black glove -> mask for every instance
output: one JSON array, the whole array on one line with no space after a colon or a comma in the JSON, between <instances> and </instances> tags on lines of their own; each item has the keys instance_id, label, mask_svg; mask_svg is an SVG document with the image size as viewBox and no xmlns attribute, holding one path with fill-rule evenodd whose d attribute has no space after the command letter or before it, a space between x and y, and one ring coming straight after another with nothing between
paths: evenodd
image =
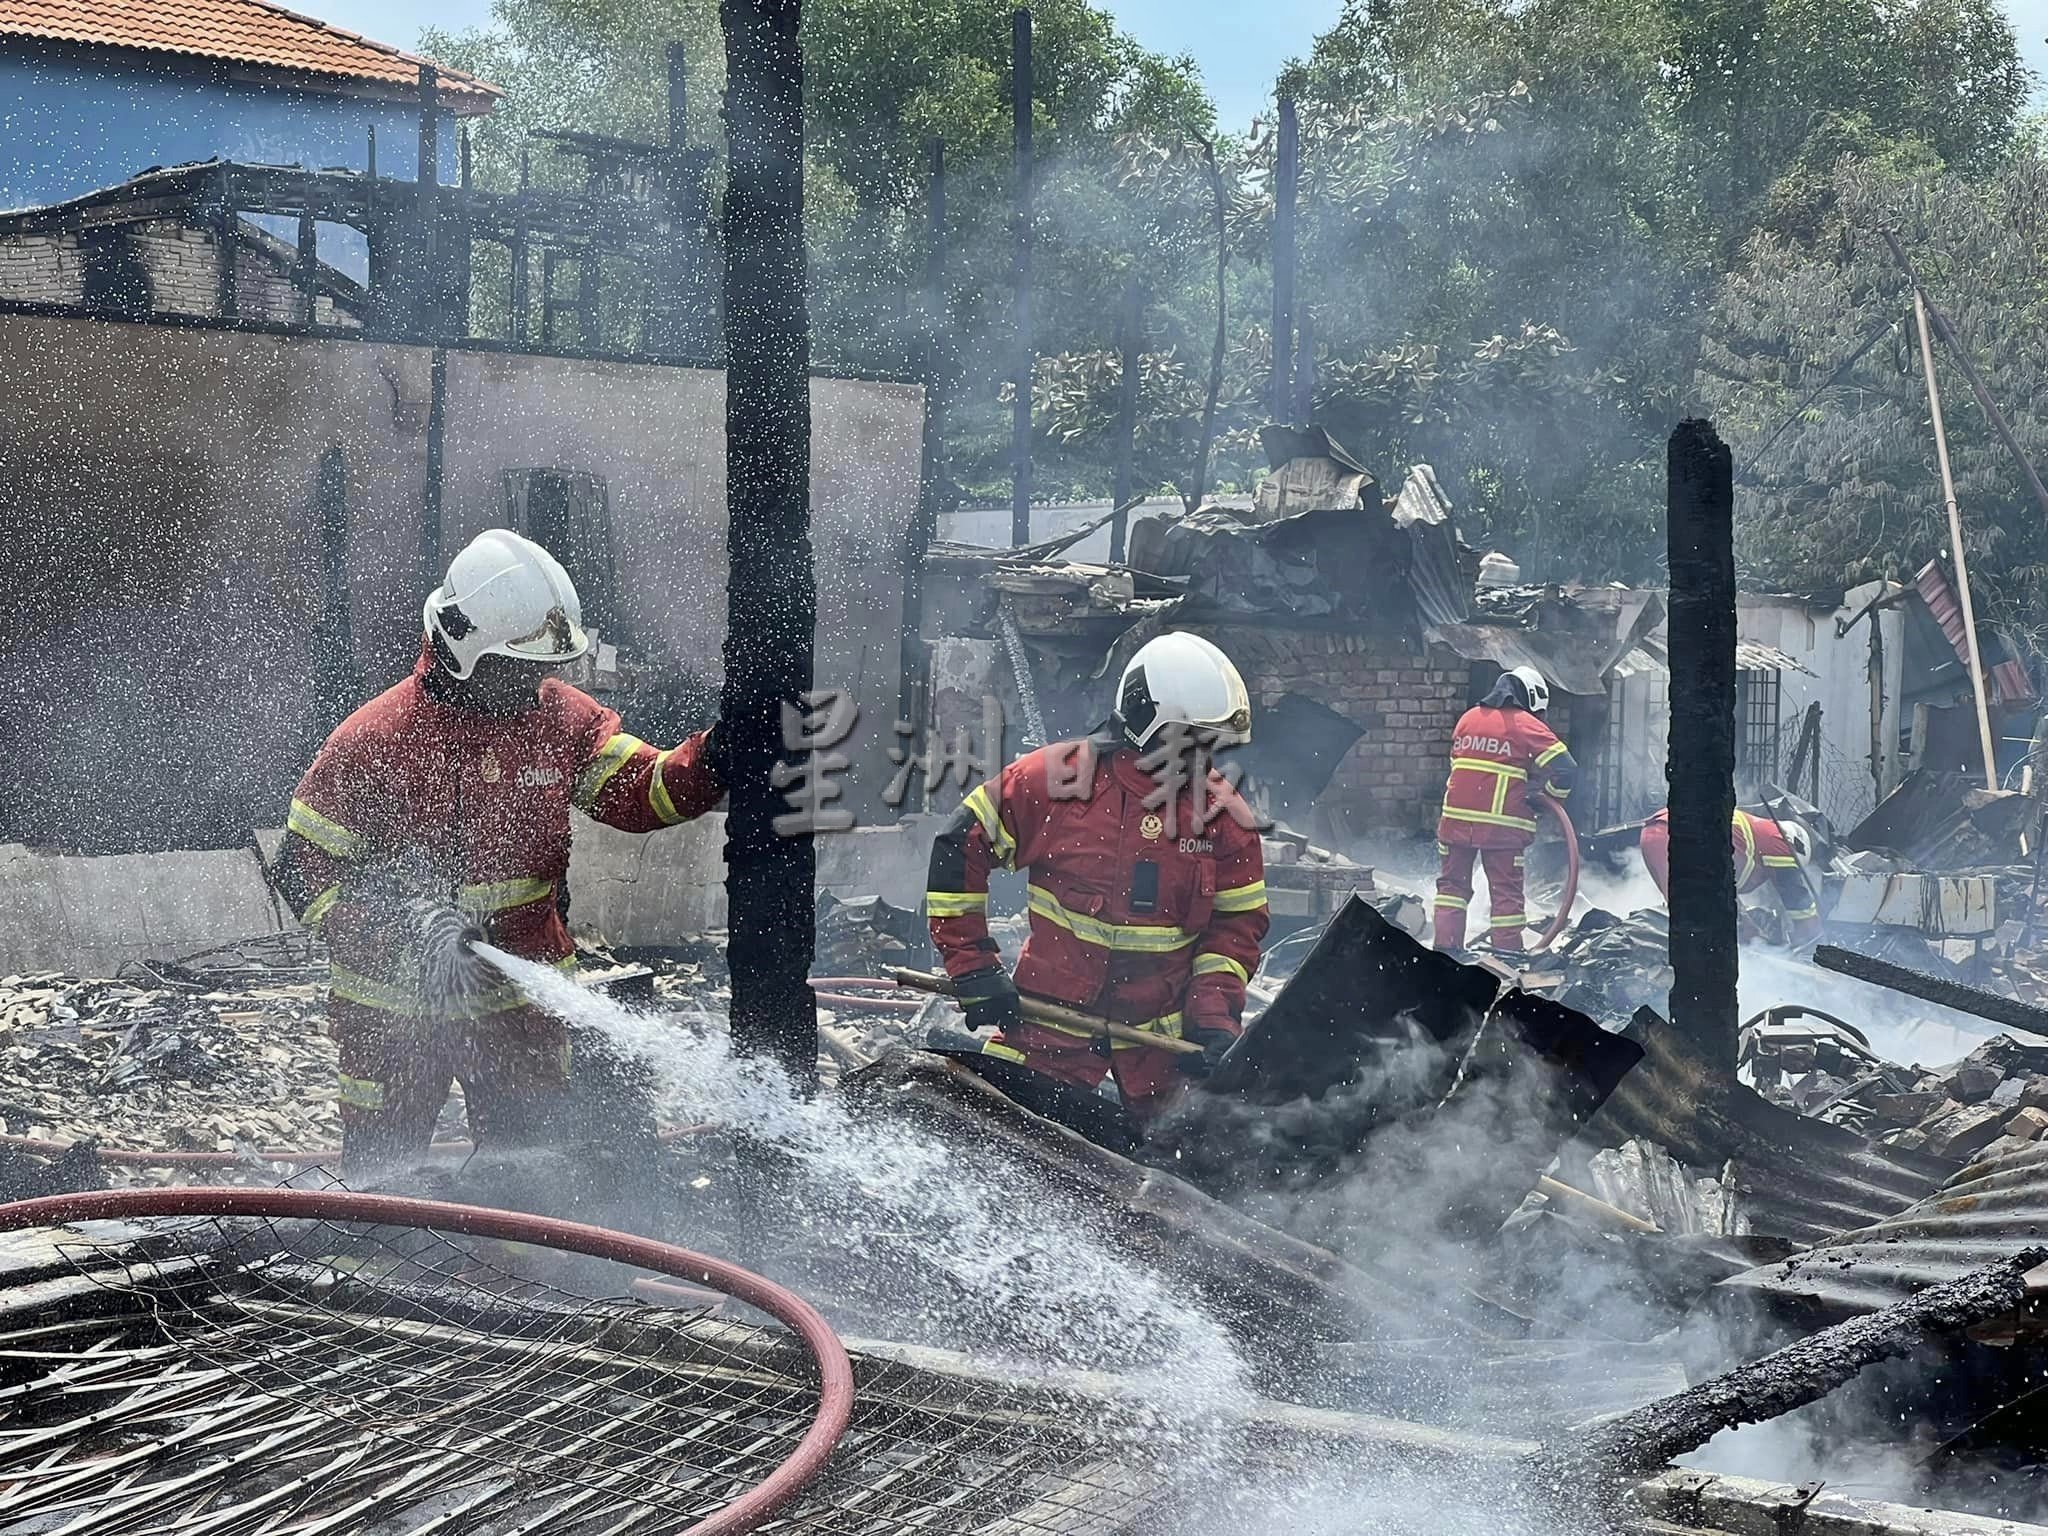
<instances>
[{"instance_id":1,"label":"black glove","mask_svg":"<svg viewBox=\"0 0 2048 1536\"><path fill-rule=\"evenodd\" d=\"M733 774L732 752L722 729L722 723L715 721L705 732L702 747L702 758L721 786L730 790Z\"/></svg>"},{"instance_id":2,"label":"black glove","mask_svg":"<svg viewBox=\"0 0 2048 1536\"><path fill-rule=\"evenodd\" d=\"M999 964L958 979L953 983L953 996L964 1008L969 1029L978 1030L986 1028L1007 1029L1020 1022L1019 997L1011 977Z\"/></svg>"},{"instance_id":3,"label":"black glove","mask_svg":"<svg viewBox=\"0 0 2048 1536\"><path fill-rule=\"evenodd\" d=\"M1201 1054L1185 1053L1176 1055L1176 1063L1180 1071L1186 1075L1199 1079L1208 1078L1217 1068L1238 1037L1226 1030L1196 1026L1184 1029L1182 1039L1202 1047Z\"/></svg>"}]
</instances>

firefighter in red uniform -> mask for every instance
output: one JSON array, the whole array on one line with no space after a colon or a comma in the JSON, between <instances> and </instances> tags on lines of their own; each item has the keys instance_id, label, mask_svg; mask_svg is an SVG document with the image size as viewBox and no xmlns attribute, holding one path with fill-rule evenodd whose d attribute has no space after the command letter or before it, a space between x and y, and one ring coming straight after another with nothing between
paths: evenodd
<instances>
[{"instance_id":1,"label":"firefighter in red uniform","mask_svg":"<svg viewBox=\"0 0 2048 1536\"><path fill-rule=\"evenodd\" d=\"M1142 1119L1156 1113L1189 1075L1207 1075L1239 1034L1247 984L1269 924L1260 837L1247 806L1208 764L1212 747L1250 739L1250 702L1240 675L1219 648L1197 636L1173 632L1146 643L1124 669L1110 729L1085 740L1057 743L1028 754L971 792L933 849L927 906L933 936L972 1027L998 1030L983 1050L1065 1083L1093 1089L1112 1071L1125 1103ZM995 864L1027 871L1030 932L1012 980L1001 965L986 920L989 869ZM1173 1053L1119 1040L1115 1042L1020 1018L1019 993L1203 1046L1202 1055Z\"/></svg>"},{"instance_id":2,"label":"firefighter in red uniform","mask_svg":"<svg viewBox=\"0 0 2048 1536\"><path fill-rule=\"evenodd\" d=\"M1821 925L1816 899L1805 872L1812 860L1812 842L1805 828L1796 820L1760 816L1737 808L1732 819L1731 836L1738 894L1749 894L1769 882L1789 927L1788 942L1796 947L1819 937ZM1645 823L1639 839L1643 860L1667 905L1669 900L1669 808L1660 810Z\"/></svg>"},{"instance_id":3,"label":"firefighter in red uniform","mask_svg":"<svg viewBox=\"0 0 2048 1536\"><path fill-rule=\"evenodd\" d=\"M1466 711L1455 727L1449 774L1438 829L1438 849L1441 860L1434 911L1434 940L1437 950L1463 949L1475 858L1483 864L1489 887L1489 936L1492 949L1521 952L1525 925L1523 861L1537 826L1534 794L1548 794L1560 803L1568 797L1576 776L1575 760L1542 718L1548 703L1548 685L1532 667L1518 667L1502 675L1482 703Z\"/></svg>"},{"instance_id":4,"label":"firefighter in red uniform","mask_svg":"<svg viewBox=\"0 0 2048 1536\"><path fill-rule=\"evenodd\" d=\"M423 1153L452 1079L462 1080L474 1139L519 1146L549 1139L567 1078L568 1040L564 1024L527 1004L509 982L467 960L468 985L450 994L437 987L422 945L421 914L453 908L507 952L568 969L575 953L556 898L569 864L571 806L617 828L644 833L711 810L722 796L710 731L663 752L624 732L618 715L550 672L588 649L569 575L542 547L497 528L481 534L452 561L445 583L425 601L423 651L412 675L353 712L327 740L292 797L276 883L301 919L325 938L330 954L329 1021L337 1045L346 1158L387 1163Z\"/></svg>"}]
</instances>

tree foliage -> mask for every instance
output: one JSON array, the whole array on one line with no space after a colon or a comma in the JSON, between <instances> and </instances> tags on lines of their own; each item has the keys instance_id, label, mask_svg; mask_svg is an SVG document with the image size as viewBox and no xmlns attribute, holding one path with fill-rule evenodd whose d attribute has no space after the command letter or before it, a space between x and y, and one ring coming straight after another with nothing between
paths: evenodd
<instances>
[{"instance_id":1,"label":"tree foliage","mask_svg":"<svg viewBox=\"0 0 2048 1536\"><path fill-rule=\"evenodd\" d=\"M1997 0L1347 0L1339 19L1278 82L1298 103L1302 128L1299 300L1315 341L1317 419L1388 474L1419 458L1434 464L1470 537L1510 550L1540 576L1653 577L1659 560L1663 440L1675 418L1703 404L1750 428L1797 391L1885 290L1860 236L1841 257L1851 204L1880 182L1956 208L1997 208L2034 161L2015 125L2029 83ZM1039 490L1107 494L1115 461L1116 323L1126 282L1141 278L1149 294L1138 454L1141 481L1187 489L1193 476L1217 312L1217 254L1201 147L1212 142L1227 191L1223 297L1229 317L1211 484L1249 485L1269 366L1272 133L1220 139L1192 65L1143 51L1086 0L1035 5L1037 418ZM947 141L953 258L948 274L954 475L967 486L998 493L1007 477L1004 389L1013 369L1007 9L949 0L814 0L806 6L813 308L821 364L902 373L919 357L925 140ZM517 130L536 123L659 136L662 40L682 36L707 63L690 112L692 138L719 144L710 0L498 0L492 28L433 46L511 88L482 160L502 184ZM1900 498L1911 498L1891 404L1853 421L1865 379L1817 406L1834 427L1779 445L1798 481L1744 524L1757 571L1811 571L1851 539L1906 559ZM1982 559L2028 591L2026 540L2001 536ZM1988 342L1997 305L2026 297L1973 273L1987 310L1956 300ZM1835 532L1824 536L1800 520L1824 485ZM1878 464L1891 490L1855 491ZM1769 340L1780 319L1798 343Z\"/></svg>"},{"instance_id":2,"label":"tree foliage","mask_svg":"<svg viewBox=\"0 0 2048 1536\"><path fill-rule=\"evenodd\" d=\"M1932 428L1913 321L1911 287L1880 235L1893 231L2037 467L2048 462L2048 410L2037 398L2048 369L2048 161L2028 152L1985 179L1939 171L1914 158L1842 160L1808 239L1759 232L1721 288L1708 323L1701 365L1702 392L1743 468L1738 497L1738 552L1754 581L1791 590L1822 590L1881 576L1905 580L1948 545ZM2048 523L1952 359L1937 348L1937 372L1979 614L2041 638L2048 595ZM1872 336L1879 337L1851 367L1842 367Z\"/></svg>"}]
</instances>

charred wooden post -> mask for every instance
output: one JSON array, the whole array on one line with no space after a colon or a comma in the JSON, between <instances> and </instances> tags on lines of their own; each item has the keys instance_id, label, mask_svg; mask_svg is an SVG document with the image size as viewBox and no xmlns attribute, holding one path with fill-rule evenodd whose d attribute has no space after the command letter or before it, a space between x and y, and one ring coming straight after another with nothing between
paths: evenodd
<instances>
[{"instance_id":1,"label":"charred wooden post","mask_svg":"<svg viewBox=\"0 0 2048 1536\"><path fill-rule=\"evenodd\" d=\"M423 336L435 333L440 295L439 205L438 190L439 147L438 70L431 64L421 64L418 79L420 110L415 229L410 252L412 271L407 284L409 301L406 325L411 334Z\"/></svg>"},{"instance_id":2,"label":"charred wooden post","mask_svg":"<svg viewBox=\"0 0 2048 1536\"><path fill-rule=\"evenodd\" d=\"M809 529L811 418L804 234L801 0L721 0L726 57L725 342L727 362L728 612L721 718L729 765L727 840L732 1039L738 1051L776 1058L801 1088L814 1087L818 1044L815 1003L807 978L815 951L815 848L811 826L781 836L774 823L787 811L772 777L783 751L783 713L796 711L813 686L816 589Z\"/></svg>"},{"instance_id":3,"label":"charred wooden post","mask_svg":"<svg viewBox=\"0 0 2048 1536\"><path fill-rule=\"evenodd\" d=\"M523 345L528 339L530 324L531 292L531 270L530 243L525 213L530 190L531 166L529 148L522 146L520 160L519 211L515 218L511 243L510 340Z\"/></svg>"},{"instance_id":4,"label":"charred wooden post","mask_svg":"<svg viewBox=\"0 0 2048 1536\"><path fill-rule=\"evenodd\" d=\"M422 517L419 553L422 575L421 600L438 584L442 571L442 524L445 466L447 383L447 355L445 347L434 347L430 369L430 393L426 435Z\"/></svg>"},{"instance_id":5,"label":"charred wooden post","mask_svg":"<svg viewBox=\"0 0 2048 1536\"><path fill-rule=\"evenodd\" d=\"M948 477L945 451L946 393L952 373L947 269L946 178L943 139L933 135L927 146L929 176L926 260L923 281L920 373L924 396L919 498L915 522L904 550L903 569L904 591L899 666L899 716L915 725L922 722L927 684L927 659L922 636L925 570L930 543L936 536L939 517L948 499Z\"/></svg>"},{"instance_id":6,"label":"charred wooden post","mask_svg":"<svg viewBox=\"0 0 2048 1536\"><path fill-rule=\"evenodd\" d=\"M234 202L228 169L224 164L217 173L218 197L213 213L215 239L219 255L217 265L217 303L219 315L224 319L234 318L238 312L239 221Z\"/></svg>"},{"instance_id":7,"label":"charred wooden post","mask_svg":"<svg viewBox=\"0 0 2048 1536\"><path fill-rule=\"evenodd\" d=\"M1030 11L1020 7L1012 14L1012 96L1014 169L1013 212L1015 226L1012 278L1016 330L1012 422L1012 542L1018 546L1030 543L1030 510L1032 487L1032 395L1036 365L1031 296L1033 241L1032 231L1034 178L1032 24Z\"/></svg>"},{"instance_id":8,"label":"charred wooden post","mask_svg":"<svg viewBox=\"0 0 2048 1536\"><path fill-rule=\"evenodd\" d=\"M1110 529L1110 561L1118 564L1125 559L1130 505L1135 497L1135 446L1142 354L1145 289L1135 279L1127 285L1119 328L1119 346L1121 361L1113 514Z\"/></svg>"},{"instance_id":9,"label":"charred wooden post","mask_svg":"<svg viewBox=\"0 0 2048 1536\"><path fill-rule=\"evenodd\" d=\"M1736 1070L1739 1032L1736 892L1730 833L1734 809L1736 591L1732 547L1732 458L1708 420L1681 421L1668 444L1667 476L1671 694L1667 763L1671 830L1670 947L1675 976L1670 998L1674 1023L1709 1049L1731 1078Z\"/></svg>"},{"instance_id":10,"label":"charred wooden post","mask_svg":"<svg viewBox=\"0 0 2048 1536\"><path fill-rule=\"evenodd\" d=\"M1299 172L1299 139L1295 104L1289 96L1280 98L1275 150L1275 204L1272 258L1272 371L1270 408L1274 421L1285 423L1293 419L1295 396L1293 373L1295 358L1294 324L1297 254L1296 208Z\"/></svg>"},{"instance_id":11,"label":"charred wooden post","mask_svg":"<svg viewBox=\"0 0 2048 1536\"><path fill-rule=\"evenodd\" d=\"M311 215L301 213L297 225L297 259L295 265L295 280L301 296L303 323L310 328L317 322L318 265L317 222Z\"/></svg>"},{"instance_id":12,"label":"charred wooden post","mask_svg":"<svg viewBox=\"0 0 2048 1536\"><path fill-rule=\"evenodd\" d=\"M1893 1306L1839 1324L1682 1392L1606 1421L1540 1458L1566 1472L1557 1486L1576 1486L1583 1476L1630 1477L1660 1469L1676 1457L1699 1448L1726 1428L1775 1418L1824 1397L1874 1363L1910 1353L1926 1343L2016 1311L2030 1298L2026 1273L2048 1260L2048 1249L2035 1247L1925 1290Z\"/></svg>"}]
</instances>

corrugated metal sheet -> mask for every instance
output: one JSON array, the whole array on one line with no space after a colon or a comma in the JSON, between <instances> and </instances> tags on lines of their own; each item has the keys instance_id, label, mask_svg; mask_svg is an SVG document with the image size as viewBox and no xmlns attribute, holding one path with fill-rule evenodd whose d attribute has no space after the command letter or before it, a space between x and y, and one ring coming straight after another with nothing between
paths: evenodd
<instances>
[{"instance_id":1,"label":"corrugated metal sheet","mask_svg":"<svg viewBox=\"0 0 2048 1536\"><path fill-rule=\"evenodd\" d=\"M1913 585L1959 660L1968 665L1968 645L1959 598L1938 561L1931 560L1915 576ZM2034 691L2023 665L2016 659L2009 657L1988 667L1987 676L1993 703L2014 705L2030 702L2034 697Z\"/></svg>"},{"instance_id":2,"label":"corrugated metal sheet","mask_svg":"<svg viewBox=\"0 0 2048 1536\"><path fill-rule=\"evenodd\" d=\"M1755 641L1739 639L1735 648L1738 671L1767 672L1796 672L1811 676L1811 671L1794 657L1774 647Z\"/></svg>"},{"instance_id":3,"label":"corrugated metal sheet","mask_svg":"<svg viewBox=\"0 0 2048 1536\"><path fill-rule=\"evenodd\" d=\"M2031 1147L1964 1167L1938 1192L1891 1217L1780 1263L1752 1270L1723 1282L1725 1288L1765 1295L1775 1302L1828 1320L1878 1310L1925 1288L2048 1241L2048 1145Z\"/></svg>"},{"instance_id":4,"label":"corrugated metal sheet","mask_svg":"<svg viewBox=\"0 0 2048 1536\"><path fill-rule=\"evenodd\" d=\"M1616 1146L1633 1137L1656 1142L1697 1173L1720 1175L1733 1188L1737 1209L1752 1233L1809 1245L1896 1215L1933 1192L1960 1166L1951 1160L1879 1145L1843 1128L1773 1105L1714 1065L1689 1037L1645 1008L1626 1031L1645 1046L1645 1059L1623 1079L1587 1127L1580 1147Z\"/></svg>"}]
</instances>

